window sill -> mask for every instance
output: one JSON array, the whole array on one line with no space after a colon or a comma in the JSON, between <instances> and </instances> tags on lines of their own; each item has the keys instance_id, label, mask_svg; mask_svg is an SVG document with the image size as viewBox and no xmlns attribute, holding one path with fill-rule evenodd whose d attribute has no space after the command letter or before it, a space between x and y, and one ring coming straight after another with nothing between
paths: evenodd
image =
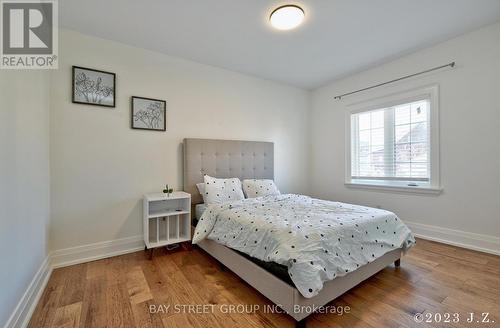
<instances>
[{"instance_id":1,"label":"window sill","mask_svg":"<svg viewBox=\"0 0 500 328\"><path fill-rule=\"evenodd\" d=\"M349 188L385 191L394 192L398 192L418 194L425 194L438 195L442 192L443 188L432 187L424 186L426 187L418 186L410 186L400 185L394 184L394 185L378 183L374 182L368 182L346 181L345 186Z\"/></svg>"}]
</instances>

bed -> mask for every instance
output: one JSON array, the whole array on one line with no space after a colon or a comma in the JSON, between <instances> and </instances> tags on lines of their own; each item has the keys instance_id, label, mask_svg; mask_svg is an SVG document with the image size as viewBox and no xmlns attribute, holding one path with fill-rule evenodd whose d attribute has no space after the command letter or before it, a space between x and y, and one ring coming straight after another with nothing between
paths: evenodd
<instances>
[{"instance_id":1,"label":"bed","mask_svg":"<svg viewBox=\"0 0 500 328\"><path fill-rule=\"evenodd\" d=\"M217 237L204 238L194 235L198 246L231 270L274 303L278 305L297 321L297 327L303 327L312 307L321 307L328 303L392 263L399 267L401 257L404 251L411 246L412 238L401 248L381 249L378 254L361 265L350 267L340 274L321 279L321 288L309 288L301 285L307 276L308 271L300 270L303 276L301 280L295 276L293 281L283 273L286 257L258 258L264 256L258 252L248 252L246 248L239 248L237 243L233 245L235 236L224 242ZM184 153L184 190L192 195L192 203L199 219L203 212L207 210L195 184L202 182L205 174L221 178L260 179L274 179L274 144L269 142L199 139L184 139L183 145ZM318 206L332 206L338 208L346 205L311 199L306 196L294 195L284 195L279 197L264 199L258 199L220 207L220 213L216 213L216 208L212 207L213 217L224 214L228 215L240 208L244 209L253 207L268 206L270 211L275 209L279 213L279 202L289 208L291 204L300 204L305 203L306 209L314 203ZM350 205L357 216L359 211L370 211L370 209L354 205ZM259 243L255 240L255 247L266 244L259 238ZM303 234L290 233L290 237L297 236L303 239ZM360 237L353 235L351 243ZM231 223L242 225L247 221ZM320 266L318 271L328 269ZM336 229L331 228L332 234L336 233ZM209 218L205 215L205 226ZM380 217L386 221L391 217ZM323 272L319 272L322 277L327 276ZM323 259L329 254L322 254ZM374 212L383 210L371 209ZM366 217L373 213L367 212ZM264 245L259 250L263 252ZM312 225L310 229L317 228ZM320 223L316 220L315 225ZM360 231L365 229L355 229ZM293 265L289 270L293 270Z\"/></svg>"}]
</instances>

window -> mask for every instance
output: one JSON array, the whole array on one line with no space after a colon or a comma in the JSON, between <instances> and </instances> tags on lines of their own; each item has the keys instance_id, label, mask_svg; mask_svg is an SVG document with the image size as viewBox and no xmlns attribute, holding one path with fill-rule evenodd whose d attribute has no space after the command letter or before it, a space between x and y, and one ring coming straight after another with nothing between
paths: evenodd
<instances>
[{"instance_id":1,"label":"window","mask_svg":"<svg viewBox=\"0 0 500 328\"><path fill-rule=\"evenodd\" d=\"M375 102L369 103L350 111L348 116L349 146L350 152L348 156L346 183L351 186L382 187L397 188L406 190L429 191L439 191L437 141L437 86L394 96L389 99L382 99Z\"/></svg>"}]
</instances>

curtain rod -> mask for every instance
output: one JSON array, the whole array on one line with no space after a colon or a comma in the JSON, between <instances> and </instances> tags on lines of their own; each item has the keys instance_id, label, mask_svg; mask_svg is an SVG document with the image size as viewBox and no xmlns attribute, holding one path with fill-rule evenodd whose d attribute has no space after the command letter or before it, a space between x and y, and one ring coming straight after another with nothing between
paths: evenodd
<instances>
[{"instance_id":1,"label":"curtain rod","mask_svg":"<svg viewBox=\"0 0 500 328\"><path fill-rule=\"evenodd\" d=\"M420 72L405 76L385 82L381 83L361 89L336 96L333 98L340 100L342 97L350 95L364 91L378 87L395 82L409 78L426 73L444 68L449 66L449 67L453 68L455 66L455 62L451 62L451 63L425 70Z\"/></svg>"}]
</instances>

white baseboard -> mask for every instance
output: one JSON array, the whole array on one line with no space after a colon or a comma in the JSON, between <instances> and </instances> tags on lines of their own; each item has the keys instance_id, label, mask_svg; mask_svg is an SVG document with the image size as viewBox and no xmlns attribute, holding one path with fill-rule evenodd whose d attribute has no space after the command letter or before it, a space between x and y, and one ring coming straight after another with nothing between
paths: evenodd
<instances>
[{"instance_id":1,"label":"white baseboard","mask_svg":"<svg viewBox=\"0 0 500 328\"><path fill-rule=\"evenodd\" d=\"M44 260L16 307L5 325L5 328L12 328L25 327L27 326L32 315L50 277L52 270L50 263L50 254Z\"/></svg>"},{"instance_id":2,"label":"white baseboard","mask_svg":"<svg viewBox=\"0 0 500 328\"><path fill-rule=\"evenodd\" d=\"M144 249L143 235L124 238L73 247L54 251L51 254L51 262L52 268L57 268L82 263L129 253Z\"/></svg>"},{"instance_id":3,"label":"white baseboard","mask_svg":"<svg viewBox=\"0 0 500 328\"><path fill-rule=\"evenodd\" d=\"M500 255L500 237L479 234L467 232L440 227L405 221L408 226L413 232L415 236L420 238L452 245L482 252L498 255Z\"/></svg>"}]
</instances>

